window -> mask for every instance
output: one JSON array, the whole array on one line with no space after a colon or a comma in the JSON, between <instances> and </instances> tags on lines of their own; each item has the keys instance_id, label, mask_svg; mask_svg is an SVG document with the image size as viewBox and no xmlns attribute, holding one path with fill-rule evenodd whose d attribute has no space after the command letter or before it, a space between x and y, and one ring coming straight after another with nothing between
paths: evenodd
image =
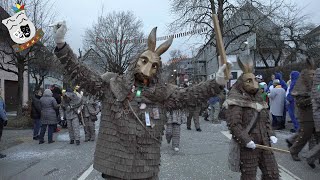
<instances>
[{"instance_id":1,"label":"window","mask_svg":"<svg viewBox=\"0 0 320 180\"><path fill-rule=\"evenodd\" d=\"M237 79L237 72L231 72L232 74L232 79Z\"/></svg>"}]
</instances>

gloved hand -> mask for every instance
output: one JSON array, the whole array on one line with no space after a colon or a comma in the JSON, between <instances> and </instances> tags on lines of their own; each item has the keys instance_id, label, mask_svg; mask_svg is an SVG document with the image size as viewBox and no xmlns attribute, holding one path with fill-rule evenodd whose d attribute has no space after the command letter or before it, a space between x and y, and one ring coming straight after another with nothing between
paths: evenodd
<instances>
[{"instance_id":1,"label":"gloved hand","mask_svg":"<svg viewBox=\"0 0 320 180\"><path fill-rule=\"evenodd\" d=\"M7 126L8 121L6 119L3 123L3 126Z\"/></svg>"},{"instance_id":2,"label":"gloved hand","mask_svg":"<svg viewBox=\"0 0 320 180\"><path fill-rule=\"evenodd\" d=\"M274 136L270 136L270 141L274 144L276 144L278 139Z\"/></svg>"},{"instance_id":3,"label":"gloved hand","mask_svg":"<svg viewBox=\"0 0 320 180\"><path fill-rule=\"evenodd\" d=\"M226 62L228 63L228 67L226 64L224 64L220 67L219 68L217 73L216 74L216 81L219 85L223 85L223 86L227 84L228 80L231 78L231 74L230 73L228 79L225 78L225 76L224 72L227 67L230 68L232 67L232 63L230 62Z\"/></svg>"},{"instance_id":4,"label":"gloved hand","mask_svg":"<svg viewBox=\"0 0 320 180\"><path fill-rule=\"evenodd\" d=\"M63 117L59 118L62 120L60 121L64 121L64 118Z\"/></svg>"},{"instance_id":5,"label":"gloved hand","mask_svg":"<svg viewBox=\"0 0 320 180\"><path fill-rule=\"evenodd\" d=\"M59 21L61 22L57 22L49 26L52 27L53 27L53 36L54 40L56 43L57 44L65 43L65 40L64 39L67 31L66 22L64 21Z\"/></svg>"},{"instance_id":6,"label":"gloved hand","mask_svg":"<svg viewBox=\"0 0 320 180\"><path fill-rule=\"evenodd\" d=\"M79 115L81 111L81 109L78 109L77 112Z\"/></svg>"},{"instance_id":7,"label":"gloved hand","mask_svg":"<svg viewBox=\"0 0 320 180\"><path fill-rule=\"evenodd\" d=\"M251 142L247 143L246 147L248 148L255 149L256 147L255 143L253 141L249 141Z\"/></svg>"}]
</instances>

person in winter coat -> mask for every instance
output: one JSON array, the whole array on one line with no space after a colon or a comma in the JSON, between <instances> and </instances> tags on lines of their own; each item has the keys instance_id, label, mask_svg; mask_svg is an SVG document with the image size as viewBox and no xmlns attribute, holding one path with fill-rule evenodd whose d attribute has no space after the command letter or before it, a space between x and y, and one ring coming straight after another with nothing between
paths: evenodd
<instances>
[{"instance_id":1,"label":"person in winter coat","mask_svg":"<svg viewBox=\"0 0 320 180\"><path fill-rule=\"evenodd\" d=\"M99 105L98 105L97 101L93 97L86 93L84 93L84 94L82 97L82 104L83 106L82 110L82 114L84 121L85 140L85 142L92 141L96 140L95 139L95 121L97 121L97 115L100 111Z\"/></svg>"},{"instance_id":2,"label":"person in winter coat","mask_svg":"<svg viewBox=\"0 0 320 180\"><path fill-rule=\"evenodd\" d=\"M277 130L285 129L285 120L283 116L284 107L285 103L286 93L285 91L280 84L280 81L277 79L275 79L273 84L274 86L273 90L272 88L268 96L270 101L270 111L274 119L273 118L272 124L273 128Z\"/></svg>"},{"instance_id":3,"label":"person in winter coat","mask_svg":"<svg viewBox=\"0 0 320 180\"><path fill-rule=\"evenodd\" d=\"M5 109L5 104L1 96L1 93L0 95L0 142L1 140L3 128L5 126L7 126L7 122L8 120ZM3 158L7 157L6 156L6 155L0 153L0 159ZM0 91L1 92L1 88Z\"/></svg>"},{"instance_id":4,"label":"person in winter coat","mask_svg":"<svg viewBox=\"0 0 320 180\"><path fill-rule=\"evenodd\" d=\"M290 118L294 126L294 129L291 130L291 132L297 132L299 128L299 124L298 121L295 116L295 103L294 98L291 93L295 85L297 80L299 77L300 73L297 71L292 71L290 75L290 79L291 79L290 85L287 92L286 99L288 103L287 108Z\"/></svg>"},{"instance_id":5,"label":"person in winter coat","mask_svg":"<svg viewBox=\"0 0 320 180\"><path fill-rule=\"evenodd\" d=\"M311 94L313 81L314 71L314 64L311 59L307 59L307 63L308 67L302 70L298 79L291 93L294 98L296 106L299 123L300 127L295 137L294 141L291 141L292 145L289 149L291 156L294 161L301 161L298 155L303 148L306 144L311 138L314 133L314 124L312 108L312 99Z\"/></svg>"},{"instance_id":6,"label":"person in winter coat","mask_svg":"<svg viewBox=\"0 0 320 180\"><path fill-rule=\"evenodd\" d=\"M62 121L67 120L67 124L69 133L70 140L70 144L74 144L75 140L76 141L76 145L80 145L80 124L78 116L80 113L79 107L82 105L81 100L70 88L67 88L65 95L63 96L62 103L60 109L60 116ZM64 118L64 113L65 114L65 119Z\"/></svg>"},{"instance_id":7,"label":"person in winter coat","mask_svg":"<svg viewBox=\"0 0 320 180\"><path fill-rule=\"evenodd\" d=\"M213 96L215 97L211 97L208 101L210 111L209 116L209 121L211 121L213 123L219 123L218 114L219 116L220 108L220 102L221 100L219 96Z\"/></svg>"},{"instance_id":8,"label":"person in winter coat","mask_svg":"<svg viewBox=\"0 0 320 180\"><path fill-rule=\"evenodd\" d=\"M273 89L273 81L275 80L275 76L273 73L271 76L271 80L269 81L267 89L266 88L266 93L270 93L270 90Z\"/></svg>"},{"instance_id":9,"label":"person in winter coat","mask_svg":"<svg viewBox=\"0 0 320 180\"><path fill-rule=\"evenodd\" d=\"M39 140L39 134L41 126L41 104L40 99L42 96L42 90L40 89L36 91L35 92L35 93L33 97L32 96L31 113L31 117L33 120L33 140Z\"/></svg>"},{"instance_id":10,"label":"person in winter coat","mask_svg":"<svg viewBox=\"0 0 320 180\"><path fill-rule=\"evenodd\" d=\"M56 109L60 108L59 107L54 97L52 97L53 94L51 90L50 89L46 89L43 94L44 95L40 98L41 110L41 130L39 138L39 144L43 144L45 142L44 140L44 136L47 128L48 126L48 142L49 144L55 142L54 140L53 142L53 133L55 129L55 126L58 122L56 115Z\"/></svg>"}]
</instances>

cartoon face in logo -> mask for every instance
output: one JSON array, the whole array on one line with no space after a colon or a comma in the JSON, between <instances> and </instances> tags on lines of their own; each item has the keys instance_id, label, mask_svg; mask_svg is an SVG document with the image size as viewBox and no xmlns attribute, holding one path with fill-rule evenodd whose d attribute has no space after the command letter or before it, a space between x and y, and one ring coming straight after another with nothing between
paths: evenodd
<instances>
[{"instance_id":1,"label":"cartoon face in logo","mask_svg":"<svg viewBox=\"0 0 320 180\"><path fill-rule=\"evenodd\" d=\"M27 42L32 39L35 35L36 34L36 30L34 25L27 17L24 10L22 10L15 14L15 15L3 20L2 21L2 22L8 29L11 37L13 41L19 44L23 44Z\"/></svg>"}]
</instances>

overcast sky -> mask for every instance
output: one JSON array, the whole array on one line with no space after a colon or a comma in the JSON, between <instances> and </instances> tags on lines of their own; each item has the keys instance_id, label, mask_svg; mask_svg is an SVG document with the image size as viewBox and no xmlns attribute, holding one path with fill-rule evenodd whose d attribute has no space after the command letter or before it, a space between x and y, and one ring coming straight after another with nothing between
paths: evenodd
<instances>
[{"instance_id":1,"label":"overcast sky","mask_svg":"<svg viewBox=\"0 0 320 180\"><path fill-rule=\"evenodd\" d=\"M55 0L55 10L58 14L57 20L66 20L69 30L67 36L67 41L77 53L78 48L82 48L82 40L86 29L91 27L93 23L97 22L97 18L102 12L102 6L104 14L114 11L123 11L130 10L139 18L143 21L143 32L148 35L152 28L156 26L158 27L157 35L162 36L173 34L168 31L167 25L173 20L173 16L170 13L170 0ZM319 9L320 5L320 0L292 0L297 2L300 6L304 8L303 13L307 13L310 14L311 20L318 25L320 22L320 13ZM185 54L190 54L190 47L196 46L195 43L199 45L203 43L203 39L194 37L190 39L185 37L184 38L174 39L174 41L171 49L180 49ZM169 57L168 52L162 55L162 59L168 59ZM158 42L158 44L162 42Z\"/></svg>"}]
</instances>

